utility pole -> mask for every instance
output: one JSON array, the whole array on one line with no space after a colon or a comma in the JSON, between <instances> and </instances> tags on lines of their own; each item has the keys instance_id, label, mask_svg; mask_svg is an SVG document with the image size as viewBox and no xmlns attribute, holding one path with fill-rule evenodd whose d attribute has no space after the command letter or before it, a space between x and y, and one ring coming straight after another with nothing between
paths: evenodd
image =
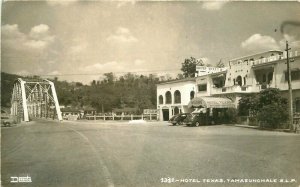
<instances>
[{"instance_id":1,"label":"utility pole","mask_svg":"<svg viewBox=\"0 0 300 187\"><path fill-rule=\"evenodd\" d=\"M287 66L288 82L289 98L289 115L290 121L289 119L290 124L289 125L290 131L293 131L294 130L293 117L293 101L292 92L291 77L291 73L289 58L289 50L291 50L291 48L289 48L288 41L286 41L286 48L285 50L287 54Z\"/></svg>"}]
</instances>

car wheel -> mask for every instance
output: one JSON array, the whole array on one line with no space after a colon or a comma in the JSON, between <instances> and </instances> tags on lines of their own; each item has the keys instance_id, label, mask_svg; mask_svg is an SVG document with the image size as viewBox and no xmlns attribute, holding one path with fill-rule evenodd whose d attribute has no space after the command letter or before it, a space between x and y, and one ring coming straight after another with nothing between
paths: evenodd
<instances>
[{"instance_id":1,"label":"car wheel","mask_svg":"<svg viewBox=\"0 0 300 187\"><path fill-rule=\"evenodd\" d=\"M176 123L172 123L173 126L176 126Z\"/></svg>"},{"instance_id":2,"label":"car wheel","mask_svg":"<svg viewBox=\"0 0 300 187\"><path fill-rule=\"evenodd\" d=\"M195 124L196 127L200 126L200 124L201 123L197 122Z\"/></svg>"}]
</instances>

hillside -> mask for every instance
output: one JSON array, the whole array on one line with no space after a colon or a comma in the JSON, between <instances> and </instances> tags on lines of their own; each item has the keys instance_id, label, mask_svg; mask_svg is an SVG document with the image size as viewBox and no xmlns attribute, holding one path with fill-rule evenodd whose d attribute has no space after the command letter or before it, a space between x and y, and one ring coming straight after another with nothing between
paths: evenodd
<instances>
[{"instance_id":1,"label":"hillside","mask_svg":"<svg viewBox=\"0 0 300 187\"><path fill-rule=\"evenodd\" d=\"M114 108L134 107L139 109L141 111L146 108L156 108L156 85L160 79L152 75L147 76L141 75L134 75L129 73L123 76L116 77L111 73L107 73L104 80L93 80L90 85L84 85L78 82L71 82L61 81L56 78L52 80L55 85L60 105L70 106L75 107L90 106L95 108L99 111L110 112ZM18 78L23 78L20 76L1 72L1 106L6 107L10 107L10 102L13 86L13 82Z\"/></svg>"}]
</instances>

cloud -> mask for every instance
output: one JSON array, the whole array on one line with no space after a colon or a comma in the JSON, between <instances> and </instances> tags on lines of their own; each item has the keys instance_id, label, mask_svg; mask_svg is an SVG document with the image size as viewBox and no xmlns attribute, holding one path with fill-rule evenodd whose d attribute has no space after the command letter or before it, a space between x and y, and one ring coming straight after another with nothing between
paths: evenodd
<instances>
[{"instance_id":1,"label":"cloud","mask_svg":"<svg viewBox=\"0 0 300 187\"><path fill-rule=\"evenodd\" d=\"M54 71L53 71L47 74L50 75L60 75L60 72L56 70Z\"/></svg>"},{"instance_id":2,"label":"cloud","mask_svg":"<svg viewBox=\"0 0 300 187\"><path fill-rule=\"evenodd\" d=\"M48 5L53 6L65 6L69 5L78 1L79 0L47 0Z\"/></svg>"},{"instance_id":3,"label":"cloud","mask_svg":"<svg viewBox=\"0 0 300 187\"><path fill-rule=\"evenodd\" d=\"M208 2L203 2L202 7L203 9L210 10L218 10L222 8L227 2L228 4L228 1L214 1L210 2L212 1L206 1Z\"/></svg>"},{"instance_id":4,"label":"cloud","mask_svg":"<svg viewBox=\"0 0 300 187\"><path fill-rule=\"evenodd\" d=\"M288 41L291 48L300 48L300 22L290 22L292 23L286 22L284 26L282 26L281 31L283 35L283 39L280 42L280 46L285 47L286 40L287 41Z\"/></svg>"},{"instance_id":5,"label":"cloud","mask_svg":"<svg viewBox=\"0 0 300 187\"><path fill-rule=\"evenodd\" d=\"M124 6L129 4L133 5L137 2L134 0L125 0L118 2L117 7L118 8L120 8Z\"/></svg>"},{"instance_id":6,"label":"cloud","mask_svg":"<svg viewBox=\"0 0 300 187\"><path fill-rule=\"evenodd\" d=\"M275 50L279 49L279 46L275 39L269 36L264 36L260 34L254 34L247 39L241 43L241 47L249 51L262 51L271 50Z\"/></svg>"},{"instance_id":7,"label":"cloud","mask_svg":"<svg viewBox=\"0 0 300 187\"><path fill-rule=\"evenodd\" d=\"M80 68L81 69L86 73L99 73L116 72L123 73L127 72L131 72L146 71L144 65L146 62L145 60L139 59L135 59L137 60L129 61L111 61L103 63L96 63Z\"/></svg>"},{"instance_id":8,"label":"cloud","mask_svg":"<svg viewBox=\"0 0 300 187\"><path fill-rule=\"evenodd\" d=\"M29 48L38 49L44 49L53 42L55 38L54 36L50 34L49 30L49 26L43 24L36 26L33 27L28 35L19 31L18 25L16 24L11 25L7 24L7 25L2 26L2 33L3 47L6 47L17 50L28 50L28 46Z\"/></svg>"},{"instance_id":9,"label":"cloud","mask_svg":"<svg viewBox=\"0 0 300 187\"><path fill-rule=\"evenodd\" d=\"M134 65L142 65L146 62L145 61L140 59L137 59L134 61Z\"/></svg>"},{"instance_id":10,"label":"cloud","mask_svg":"<svg viewBox=\"0 0 300 187\"><path fill-rule=\"evenodd\" d=\"M138 39L133 36L128 28L120 27L118 27L114 34L111 34L111 35L107 37L107 41L111 42L126 43L133 43L138 41Z\"/></svg>"},{"instance_id":11,"label":"cloud","mask_svg":"<svg viewBox=\"0 0 300 187\"><path fill-rule=\"evenodd\" d=\"M55 41L55 36L51 34L49 26L44 24L33 26L29 32L25 33L21 32L17 24L7 24L2 26L2 61L2 65L3 71L14 73L18 72L21 74L37 74L46 73L51 70L53 64L47 62L55 60L54 54L54 50L53 45Z\"/></svg>"},{"instance_id":12,"label":"cloud","mask_svg":"<svg viewBox=\"0 0 300 187\"><path fill-rule=\"evenodd\" d=\"M77 38L73 40L72 43L71 47L69 48L70 52L69 50L70 55L76 55L80 53L81 53L86 50L88 46L88 42L86 40L78 38Z\"/></svg>"}]
</instances>

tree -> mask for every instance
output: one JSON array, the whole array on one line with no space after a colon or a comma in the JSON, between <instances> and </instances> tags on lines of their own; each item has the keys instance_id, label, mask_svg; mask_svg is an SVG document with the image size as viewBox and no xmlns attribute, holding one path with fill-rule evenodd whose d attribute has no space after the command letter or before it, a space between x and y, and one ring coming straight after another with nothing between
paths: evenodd
<instances>
[{"instance_id":1,"label":"tree","mask_svg":"<svg viewBox=\"0 0 300 187\"><path fill-rule=\"evenodd\" d=\"M189 59L185 59L183 63L182 64L181 71L182 71L185 78L190 77L195 77L196 70L196 66L198 65L203 66L204 64L202 60L197 60L196 58L192 57Z\"/></svg>"},{"instance_id":2,"label":"tree","mask_svg":"<svg viewBox=\"0 0 300 187\"><path fill-rule=\"evenodd\" d=\"M218 68L224 68L225 66L223 62L222 63L222 59L221 58L217 65Z\"/></svg>"},{"instance_id":3,"label":"tree","mask_svg":"<svg viewBox=\"0 0 300 187\"><path fill-rule=\"evenodd\" d=\"M251 114L251 115L257 118L257 119L262 127L278 128L280 124L281 124L287 121L288 117L288 111L286 110L287 106L287 99L282 97L279 89L271 88L268 89L263 90L259 93L260 94L243 96L240 100L238 110L239 108L239 115L249 115L249 110Z\"/></svg>"},{"instance_id":4,"label":"tree","mask_svg":"<svg viewBox=\"0 0 300 187\"><path fill-rule=\"evenodd\" d=\"M180 73L179 73L176 78L177 79L183 79L184 77L184 75Z\"/></svg>"},{"instance_id":5,"label":"tree","mask_svg":"<svg viewBox=\"0 0 300 187\"><path fill-rule=\"evenodd\" d=\"M251 116L256 115L257 112L258 98L256 95L245 95L239 100L238 111L238 115L241 116L246 116L250 115Z\"/></svg>"}]
</instances>

